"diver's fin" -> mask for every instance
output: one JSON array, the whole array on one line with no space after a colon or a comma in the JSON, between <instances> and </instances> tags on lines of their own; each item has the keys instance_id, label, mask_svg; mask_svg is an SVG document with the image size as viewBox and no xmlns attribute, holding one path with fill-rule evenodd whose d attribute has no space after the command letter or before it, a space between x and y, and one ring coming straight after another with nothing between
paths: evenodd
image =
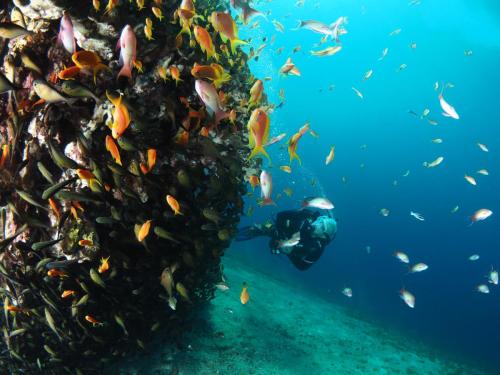
<instances>
[{"instance_id":1,"label":"diver's fin","mask_svg":"<svg viewBox=\"0 0 500 375\"><path fill-rule=\"evenodd\" d=\"M247 226L239 229L235 239L237 241L245 241L250 240L256 237L263 235L263 232L258 228L254 225L250 225L252 226Z\"/></svg>"}]
</instances>

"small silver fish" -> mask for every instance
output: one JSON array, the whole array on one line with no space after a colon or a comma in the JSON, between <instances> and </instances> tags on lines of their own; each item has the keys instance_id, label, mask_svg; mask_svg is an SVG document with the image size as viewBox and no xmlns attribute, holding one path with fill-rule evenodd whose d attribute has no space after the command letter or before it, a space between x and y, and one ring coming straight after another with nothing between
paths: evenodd
<instances>
[{"instance_id":1,"label":"small silver fish","mask_svg":"<svg viewBox=\"0 0 500 375\"><path fill-rule=\"evenodd\" d=\"M282 248L288 247L292 247L296 245L300 242L300 232L297 232L293 234L291 238L279 241L277 247L281 249Z\"/></svg>"}]
</instances>

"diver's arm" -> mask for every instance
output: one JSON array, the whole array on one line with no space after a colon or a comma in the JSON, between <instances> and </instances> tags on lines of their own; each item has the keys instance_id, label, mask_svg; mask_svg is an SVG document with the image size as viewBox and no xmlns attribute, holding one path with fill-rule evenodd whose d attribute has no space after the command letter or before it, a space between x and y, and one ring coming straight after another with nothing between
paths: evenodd
<instances>
[{"instance_id":1,"label":"diver's arm","mask_svg":"<svg viewBox=\"0 0 500 375\"><path fill-rule=\"evenodd\" d=\"M244 227L240 229L236 237L236 241L245 241L250 240L254 238L262 236L266 236L271 237L273 234L274 228L273 226L269 226L258 224L252 224L254 225Z\"/></svg>"}]
</instances>

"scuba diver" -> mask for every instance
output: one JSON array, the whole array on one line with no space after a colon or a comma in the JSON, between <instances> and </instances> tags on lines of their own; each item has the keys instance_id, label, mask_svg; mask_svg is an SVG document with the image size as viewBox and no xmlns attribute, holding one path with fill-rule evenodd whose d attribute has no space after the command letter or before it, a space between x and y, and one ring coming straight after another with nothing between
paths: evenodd
<instances>
[{"instance_id":1,"label":"scuba diver","mask_svg":"<svg viewBox=\"0 0 500 375\"><path fill-rule=\"evenodd\" d=\"M289 210L278 213L274 223L268 222L261 225L256 224L242 228L239 232L236 238L237 241L246 241L261 236L267 236L271 238L269 244L272 253L277 254L284 253L298 270L306 270L312 266L321 256L327 245L335 238L337 230L337 222L333 215L332 210L328 210L328 215L322 215L318 211L307 209L301 209L299 210Z\"/></svg>"}]
</instances>

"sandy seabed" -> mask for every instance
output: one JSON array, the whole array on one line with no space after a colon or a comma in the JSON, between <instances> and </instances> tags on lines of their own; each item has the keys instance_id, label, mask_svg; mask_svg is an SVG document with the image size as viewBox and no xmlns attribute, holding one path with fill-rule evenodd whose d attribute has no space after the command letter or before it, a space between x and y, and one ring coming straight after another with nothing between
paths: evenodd
<instances>
[{"instance_id":1,"label":"sandy seabed","mask_svg":"<svg viewBox=\"0 0 500 375\"><path fill-rule=\"evenodd\" d=\"M220 292L182 341L183 351L157 345L147 354L129 360L119 368L119 374L212 375L216 374L229 375L314 375L341 374L364 375L368 374L477 375L485 373L455 362L432 355L432 350L403 337L387 332L382 328L349 315L346 310L328 301L286 284L247 266L234 258L226 258L224 262L227 281L231 288L225 292ZM239 296L243 281L249 284L250 301L245 306L240 303Z\"/></svg>"}]
</instances>

